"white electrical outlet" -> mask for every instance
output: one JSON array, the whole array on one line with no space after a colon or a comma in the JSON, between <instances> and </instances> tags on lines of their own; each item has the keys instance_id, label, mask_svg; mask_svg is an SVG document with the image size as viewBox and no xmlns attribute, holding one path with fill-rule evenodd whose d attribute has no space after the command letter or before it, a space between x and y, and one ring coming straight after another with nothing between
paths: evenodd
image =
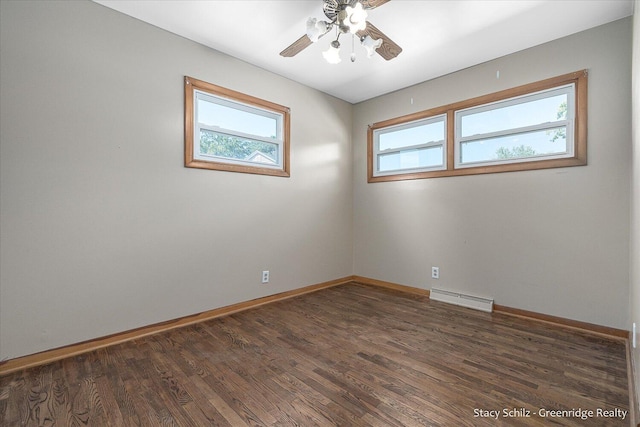
<instances>
[{"instance_id":1,"label":"white electrical outlet","mask_svg":"<svg viewBox=\"0 0 640 427\"><path fill-rule=\"evenodd\" d=\"M439 267L432 267L431 272L431 277L434 279L439 279Z\"/></svg>"},{"instance_id":2,"label":"white electrical outlet","mask_svg":"<svg viewBox=\"0 0 640 427\"><path fill-rule=\"evenodd\" d=\"M269 271L262 271L262 283L265 284L269 282Z\"/></svg>"}]
</instances>

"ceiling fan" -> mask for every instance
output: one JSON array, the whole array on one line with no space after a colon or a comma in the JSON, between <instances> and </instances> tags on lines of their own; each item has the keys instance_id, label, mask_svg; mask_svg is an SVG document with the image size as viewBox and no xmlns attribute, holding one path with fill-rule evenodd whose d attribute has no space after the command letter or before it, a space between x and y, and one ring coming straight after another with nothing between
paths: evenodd
<instances>
[{"instance_id":1,"label":"ceiling fan","mask_svg":"<svg viewBox=\"0 0 640 427\"><path fill-rule=\"evenodd\" d=\"M328 21L309 18L307 22L307 32L279 54L284 57L293 57L328 33L334 28L336 29L336 39L332 41L329 49L322 54L329 63L340 63L339 50L340 46L339 37L344 34L352 34L353 38L357 37L359 41L365 48L370 58L376 52L387 61L393 59L402 52L403 49L372 24L366 20L367 11L383 5L391 0L323 0L323 11ZM355 53L351 53L351 62L355 61Z\"/></svg>"}]
</instances>

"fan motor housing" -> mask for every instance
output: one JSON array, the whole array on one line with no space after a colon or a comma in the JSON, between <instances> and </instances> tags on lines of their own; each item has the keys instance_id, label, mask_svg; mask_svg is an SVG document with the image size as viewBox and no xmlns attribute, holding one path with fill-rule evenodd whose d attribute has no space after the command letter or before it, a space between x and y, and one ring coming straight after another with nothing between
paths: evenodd
<instances>
[{"instance_id":1,"label":"fan motor housing","mask_svg":"<svg viewBox=\"0 0 640 427\"><path fill-rule=\"evenodd\" d=\"M360 0L324 0L323 9L324 15L333 22L337 17L340 12L345 10L347 6L354 7Z\"/></svg>"}]
</instances>

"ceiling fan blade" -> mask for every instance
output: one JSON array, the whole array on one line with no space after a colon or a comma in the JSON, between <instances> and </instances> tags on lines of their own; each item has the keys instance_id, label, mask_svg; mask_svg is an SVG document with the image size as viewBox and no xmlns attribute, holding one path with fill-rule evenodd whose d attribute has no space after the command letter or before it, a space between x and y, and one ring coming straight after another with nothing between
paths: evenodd
<instances>
[{"instance_id":1,"label":"ceiling fan blade","mask_svg":"<svg viewBox=\"0 0 640 427\"><path fill-rule=\"evenodd\" d=\"M280 55L284 57L293 57L313 43L306 34L305 34L281 52L280 51Z\"/></svg>"},{"instance_id":2,"label":"ceiling fan blade","mask_svg":"<svg viewBox=\"0 0 640 427\"><path fill-rule=\"evenodd\" d=\"M365 29L357 32L357 35L361 38L367 35L374 39L382 39L382 45L375 51L386 60L390 60L398 56L402 52L402 48L385 35L385 34L374 26L374 25L367 21L367 25Z\"/></svg>"},{"instance_id":3,"label":"ceiling fan blade","mask_svg":"<svg viewBox=\"0 0 640 427\"><path fill-rule=\"evenodd\" d=\"M361 5L362 4L363 8L368 10L373 9L382 5L386 3L391 0L360 0Z\"/></svg>"}]
</instances>

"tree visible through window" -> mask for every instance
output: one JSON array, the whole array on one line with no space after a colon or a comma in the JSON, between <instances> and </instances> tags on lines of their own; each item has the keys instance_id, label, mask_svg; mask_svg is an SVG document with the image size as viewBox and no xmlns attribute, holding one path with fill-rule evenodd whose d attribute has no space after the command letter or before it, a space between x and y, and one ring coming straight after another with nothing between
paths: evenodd
<instances>
[{"instance_id":1,"label":"tree visible through window","mask_svg":"<svg viewBox=\"0 0 640 427\"><path fill-rule=\"evenodd\" d=\"M218 134L207 131L202 131L200 137L200 151L201 155L208 155L225 158L243 160L249 162L253 162L273 164L277 164L276 160L278 156L277 144L271 144L235 137Z\"/></svg>"}]
</instances>

